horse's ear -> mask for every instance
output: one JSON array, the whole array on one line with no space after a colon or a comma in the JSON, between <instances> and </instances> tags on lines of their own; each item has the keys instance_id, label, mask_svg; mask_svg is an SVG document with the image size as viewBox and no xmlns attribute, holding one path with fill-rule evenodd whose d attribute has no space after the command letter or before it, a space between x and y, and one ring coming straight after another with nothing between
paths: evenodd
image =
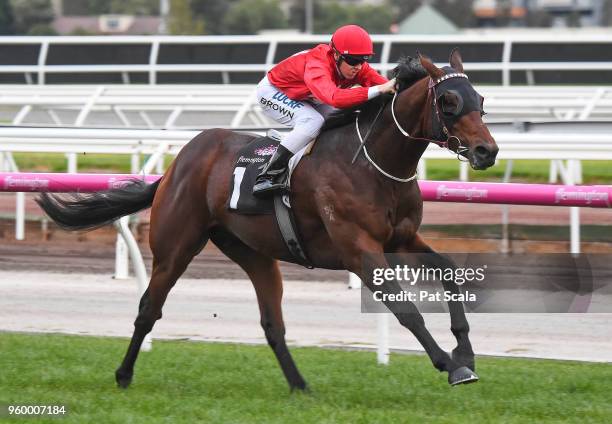
<instances>
[{"instance_id":1,"label":"horse's ear","mask_svg":"<svg viewBox=\"0 0 612 424\"><path fill-rule=\"evenodd\" d=\"M444 75L445 75L444 71L435 66L431 60L427 57L418 52L418 57L422 66L425 69L432 79L436 79Z\"/></svg>"},{"instance_id":2,"label":"horse's ear","mask_svg":"<svg viewBox=\"0 0 612 424\"><path fill-rule=\"evenodd\" d=\"M458 72L463 73L464 71L463 67L462 58L458 47L455 47L451 52L449 60L450 66Z\"/></svg>"}]
</instances>

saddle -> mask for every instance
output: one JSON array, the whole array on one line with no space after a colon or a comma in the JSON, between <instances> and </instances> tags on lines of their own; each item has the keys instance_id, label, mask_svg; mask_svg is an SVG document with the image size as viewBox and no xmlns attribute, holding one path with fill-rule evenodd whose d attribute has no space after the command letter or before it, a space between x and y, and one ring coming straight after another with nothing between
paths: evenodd
<instances>
[{"instance_id":1,"label":"saddle","mask_svg":"<svg viewBox=\"0 0 612 424\"><path fill-rule=\"evenodd\" d=\"M313 268L302 246L293 211L291 207L290 193L276 193L272 198L260 198L253 196L252 191L256 178L275 151L281 140L280 133L274 130L269 130L266 136L256 138L243 147L238 153L232 175L230 194L228 201L228 209L233 212L248 215L275 214L279 229L288 249L298 263L308 268ZM292 157L289 163L289 182L292 172L303 155L310 152L313 142Z\"/></svg>"}]
</instances>

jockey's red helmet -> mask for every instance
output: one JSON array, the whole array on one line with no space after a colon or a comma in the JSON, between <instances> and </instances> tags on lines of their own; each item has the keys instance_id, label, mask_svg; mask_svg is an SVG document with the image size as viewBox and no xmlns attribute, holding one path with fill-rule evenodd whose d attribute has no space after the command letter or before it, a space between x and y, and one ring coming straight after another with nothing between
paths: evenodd
<instances>
[{"instance_id":1,"label":"jockey's red helmet","mask_svg":"<svg viewBox=\"0 0 612 424\"><path fill-rule=\"evenodd\" d=\"M367 60L373 53L373 45L370 36L366 30L357 25L346 25L337 29L332 36L331 41L331 45L336 51L342 55L359 56L366 57Z\"/></svg>"}]
</instances>

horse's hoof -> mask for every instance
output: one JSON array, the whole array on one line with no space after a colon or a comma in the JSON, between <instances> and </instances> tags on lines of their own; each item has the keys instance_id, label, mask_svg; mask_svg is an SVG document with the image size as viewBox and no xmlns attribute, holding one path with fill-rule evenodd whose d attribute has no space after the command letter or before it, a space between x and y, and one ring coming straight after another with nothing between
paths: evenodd
<instances>
[{"instance_id":1,"label":"horse's hoof","mask_svg":"<svg viewBox=\"0 0 612 424\"><path fill-rule=\"evenodd\" d=\"M132 379L133 374L125 374L117 370L115 374L116 380L118 387L125 389L126 389L130 386Z\"/></svg>"},{"instance_id":2,"label":"horse's hoof","mask_svg":"<svg viewBox=\"0 0 612 424\"><path fill-rule=\"evenodd\" d=\"M454 350L453 350L452 354L452 358L454 362L460 365L468 367L468 368L474 372L475 372L476 368L475 365L474 356L473 354L469 356L458 353Z\"/></svg>"},{"instance_id":3,"label":"horse's hoof","mask_svg":"<svg viewBox=\"0 0 612 424\"><path fill-rule=\"evenodd\" d=\"M480 379L475 373L466 366L463 366L449 373L448 381L451 386L462 384L467 384L476 382Z\"/></svg>"}]
</instances>

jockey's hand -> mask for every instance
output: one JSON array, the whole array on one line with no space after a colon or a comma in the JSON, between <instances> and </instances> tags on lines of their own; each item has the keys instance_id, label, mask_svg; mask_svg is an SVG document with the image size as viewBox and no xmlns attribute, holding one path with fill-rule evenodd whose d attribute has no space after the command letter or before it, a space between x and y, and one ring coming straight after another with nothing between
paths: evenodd
<instances>
[{"instance_id":1,"label":"jockey's hand","mask_svg":"<svg viewBox=\"0 0 612 424\"><path fill-rule=\"evenodd\" d=\"M395 93L396 89L395 90L396 83L396 79L394 78L385 83L377 86L378 89L381 94L390 93Z\"/></svg>"}]
</instances>

